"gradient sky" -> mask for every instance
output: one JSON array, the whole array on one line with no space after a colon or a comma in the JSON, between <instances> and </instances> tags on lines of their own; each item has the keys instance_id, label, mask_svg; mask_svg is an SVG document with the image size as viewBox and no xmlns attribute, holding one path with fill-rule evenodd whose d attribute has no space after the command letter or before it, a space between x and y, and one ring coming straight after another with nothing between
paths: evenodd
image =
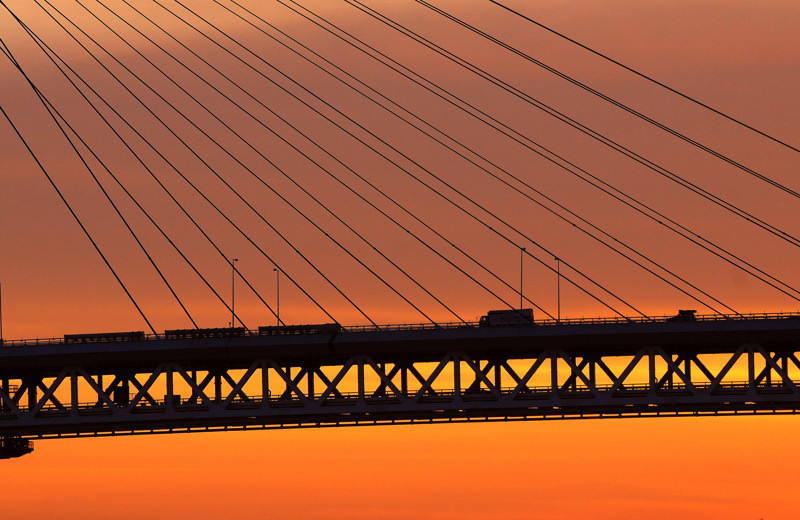
<instances>
[{"instance_id":1,"label":"gradient sky","mask_svg":"<svg viewBox=\"0 0 800 520\"><path fill-rule=\"evenodd\" d=\"M138 518L144 515L201 518L225 515L278 518L790 518L797 514L793 484L798 480L794 435L799 421L792 417L680 418L385 427L40 441L33 455L6 462L11 515L25 517ZM537 20L795 146L800 143L800 6L794 2L504 2ZM5 338L61 336L63 333L145 329L144 325L6 122L0 122L0 280ZM739 311L797 311L799 304L679 240L329 38L276 3L246 2L275 25ZM564 128L525 104L423 50L343 2L303 2L406 65L792 285L799 285L796 250ZM690 298L653 279L366 103L204 1L198 8L218 26L648 314L670 314L680 307L710 311ZM513 85L793 234L798 234L797 201L576 91L412 2L364 2L465 57ZM484 30L795 190L798 190L797 154L678 100L486 2L435 2ZM148 2L136 3L320 144L355 165L403 205L431 222L516 288L520 252L454 210ZM75 206L158 329L188 326L181 313L6 57L0 59L0 101ZM152 47L131 34L137 46L468 320L502 305L379 218ZM224 190L31 2L6 2L241 223L284 269L312 290L342 324L366 322ZM230 270L180 217L5 12L0 12L0 33L32 78L173 234L227 299ZM378 322L424 321L137 84L136 89ZM71 2L63 3L75 21L93 29L108 50L139 71L151 85L201 121L223 144L439 320L455 319L385 264ZM272 266L205 208L160 161L147 156L241 269L272 303L275 287ZM202 326L224 326L229 315L138 215L133 217L147 242ZM524 292L551 313L556 309L555 275L528 258ZM281 300L284 322L307 323L327 318L284 279ZM562 286L562 314L593 317L612 313L569 286ZM228 84L223 89L334 169L330 160ZM252 327L274 321L262 305L244 290L236 300L245 322ZM497 293L514 303L519 295L493 281ZM216 77L186 54L179 54L202 74ZM151 34L177 53L183 52L153 29ZM131 12L118 0L108 2L119 14ZM110 21L111 17L91 0L85 4Z\"/></svg>"}]
</instances>

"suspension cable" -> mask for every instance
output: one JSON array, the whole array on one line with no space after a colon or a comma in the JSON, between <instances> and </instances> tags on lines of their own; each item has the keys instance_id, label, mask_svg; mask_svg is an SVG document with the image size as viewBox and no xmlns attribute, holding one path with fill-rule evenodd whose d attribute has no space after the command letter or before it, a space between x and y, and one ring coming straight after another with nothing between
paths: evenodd
<instances>
[{"instance_id":1,"label":"suspension cable","mask_svg":"<svg viewBox=\"0 0 800 520\"><path fill-rule=\"evenodd\" d=\"M800 149L784 141L766 133L754 127L684 93L620 62L590 47L579 42L574 39L547 26L495 0L488 1L541 28L581 48L634 74L639 77L667 90L726 119L739 125L791 150L800 153Z\"/></svg>"},{"instance_id":2,"label":"suspension cable","mask_svg":"<svg viewBox=\"0 0 800 520\"><path fill-rule=\"evenodd\" d=\"M409 175L413 178L441 196L443 195L430 186L381 152L358 137L303 100L287 89L273 80L229 50L217 42L175 13L161 4L156 0L152 1L174 16L206 38L212 43L216 45L228 53L235 59L241 62L252 70L277 87L283 90L288 94L353 138ZM347 118L340 110L327 103L305 87L297 82L253 52L240 44L225 33L218 29L216 30L241 47L262 62L291 81L306 92L328 106L334 111ZM197 17L202 20L211 27L215 27L214 26L187 7L179 2L176 2ZM547 311L532 301L531 303L539 310L551 317L552 317ZM505 304L510 305L504 299L498 297ZM365 132L370 133L369 130L362 128ZM490 291L490 293L497 297L496 293ZM537 261L542 262L539 258L534 257ZM342 162L334 158L338 163L343 164ZM564 277L565 280L571 281L568 277ZM380 138L371 133L376 139ZM351 172L352 169L346 166ZM465 271L459 269L462 273ZM482 283L482 287L486 288ZM285 119L280 119L285 122ZM359 125L353 121L354 124ZM481 223L486 224L479 220Z\"/></svg>"},{"instance_id":3,"label":"suspension cable","mask_svg":"<svg viewBox=\"0 0 800 520\"><path fill-rule=\"evenodd\" d=\"M231 263L211 237L202 228L186 209L174 196L164 184L141 159L118 132L78 87L55 60L57 59L65 67L108 108L155 153L184 181L207 203L263 255L270 261L314 303L331 319L336 320L287 273L278 265L240 228L159 150L106 100L78 74L50 47L17 18L18 23L31 35L42 49L47 49L46 54L62 74L76 89L117 137L131 152L170 198L181 210L226 263ZM278 315L240 271L239 276L274 316ZM230 306L220 298L229 311Z\"/></svg>"},{"instance_id":4,"label":"suspension cable","mask_svg":"<svg viewBox=\"0 0 800 520\"><path fill-rule=\"evenodd\" d=\"M128 231L153 267L194 327L199 327L180 298L134 230L97 176L64 128L64 124L100 164L102 168L119 182L116 177L99 157L90 149L88 145L80 136L74 128L34 84L30 83L31 87L34 91L44 107L91 176ZM26 74L26 79L30 80Z\"/></svg>"},{"instance_id":5,"label":"suspension cable","mask_svg":"<svg viewBox=\"0 0 800 520\"><path fill-rule=\"evenodd\" d=\"M378 91L263 19L234 0L230 1L268 26L382 99L393 105L477 158L521 184L533 192L625 248L688 285L692 284L635 249L582 217L543 193L529 183L508 171L427 121ZM270 38L331 77L433 140L505 185L519 193L558 218L565 221L625 258L631 260L611 245L576 223L512 185L426 130L323 67L285 43L266 32L219 2L219 0L212 0L216 3ZM741 265L743 264L791 290L800 293L799 291L734 254L663 215L659 218L668 220L672 225L667 224L646 214L651 219L708 252L788 296L796 299L798 298ZM722 255L717 250L721 251L730 258ZM696 237L707 244L699 242Z\"/></svg>"},{"instance_id":6,"label":"suspension cable","mask_svg":"<svg viewBox=\"0 0 800 520\"><path fill-rule=\"evenodd\" d=\"M324 211L329 214L373 250L439 303L459 320L466 323L461 317L435 296L355 229L315 196L304 186L278 166L240 134L223 121L203 104L179 85L150 60L131 46L141 56L165 77L185 93L202 108L273 168L298 188ZM335 238L288 200L260 177L251 172L254 178L288 205L313 226L393 292L430 322L435 323L433 319L384 278L360 259ZM101 0L95 1L167 55L176 63L203 82L266 130L288 143L285 139L253 114L183 63L163 47L106 6ZM246 92L218 69L177 40L173 39L233 85ZM170 35L152 20L126 1L122 0L130 7L170 37ZM122 37L98 18L96 18L119 37ZM312 160L307 155L303 154L307 159Z\"/></svg>"},{"instance_id":7,"label":"suspension cable","mask_svg":"<svg viewBox=\"0 0 800 520\"><path fill-rule=\"evenodd\" d=\"M151 323L127 287L93 238L90 233L54 181L12 120L6 111L0 105L0 110L35 162L79 226L96 251L108 268L153 334L157 334ZM0 42L3 52L20 72L24 75L26 75L0 36ZM3 6L8 9L4 2L0 1Z\"/></svg>"},{"instance_id":8,"label":"suspension cable","mask_svg":"<svg viewBox=\"0 0 800 520\"><path fill-rule=\"evenodd\" d=\"M488 34L447 12L423 0L414 0L418 3L491 42L513 53L587 92L621 109L650 124L707 153L782 191L800 199L799 193L707 146L695 140L611 97L540 61L526 53ZM359 0L351 0L358 3Z\"/></svg>"},{"instance_id":9,"label":"suspension cable","mask_svg":"<svg viewBox=\"0 0 800 520\"><path fill-rule=\"evenodd\" d=\"M446 100L450 103L462 110L464 110L464 108L455 103L439 94L417 81L400 71L396 68L391 66L380 60L373 55L366 51L353 44L345 38L333 32L326 27L313 20L304 14L299 12L291 6L287 5L284 1L280 0L275 0L279 3L284 6L322 28L360 51L364 53L368 56L388 66L397 72L403 75L423 87L435 93L440 97ZM386 55L381 53L372 47L365 43L346 31L343 30L330 22L326 20L322 17L314 13L306 7L302 6L293 0L287 0L315 17L324 21L328 24L334 27L339 31L345 34L350 38L358 42L373 51L379 54L399 67L400 67L419 77L421 77L418 74L414 73ZM719 312L705 302L698 300L695 296L676 286L670 282L665 280L662 277L660 278L673 287L686 294L700 303L707 306L716 312ZM595 282L579 271L580 270L574 269L583 276L602 289L619 299L617 296L610 292L607 288L603 287ZM712 297L716 301L733 312L736 312L728 306ZM425 81L444 91L444 90L428 80L421 78ZM466 110L465 111L474 117L478 117ZM459 97L453 96L454 98L458 99L463 102ZM474 109L475 108L465 102L464 103ZM547 268L554 270L553 268L548 265ZM532 150L541 155L541 153L537 151L532 149ZM514 231L521 234L516 228ZM535 245L540 246L531 240ZM470 215L472 218L476 218L474 216ZM530 239L529 237L525 236L525 238ZM492 117L487 115L490 119ZM547 158L544 154L543 157ZM581 290L585 291L582 287ZM390 147L392 145L386 145ZM452 186L448 186L452 189ZM553 160L548 158L548 160Z\"/></svg>"},{"instance_id":10,"label":"suspension cable","mask_svg":"<svg viewBox=\"0 0 800 520\"><path fill-rule=\"evenodd\" d=\"M510 289L515 290L512 286L487 267L457 245L410 211L373 183L307 135L290 122L234 83L244 93L285 124L294 130L316 148L350 172L384 198L396 208L420 224L498 281ZM350 192L398 227L473 282L506 305L512 307L512 305L425 241L417 234L380 208L341 179L298 148L279 134L274 134L306 158L321 170ZM205 62L202 57L197 56L190 48L184 47L190 52ZM525 296L527 301L541 310L541 308ZM274 133L272 127L264 127ZM261 29L248 22L262 32ZM175 40L179 44L183 46L179 41ZM259 120L259 124L265 124Z\"/></svg>"},{"instance_id":11,"label":"suspension cable","mask_svg":"<svg viewBox=\"0 0 800 520\"><path fill-rule=\"evenodd\" d=\"M800 239L768 223L715 195L669 170L655 163L615 141L542 102L519 90L493 75L454 54L449 52L385 16L355 0L344 0L348 3L376 20L437 53L467 70L586 135L649 169L721 207L747 221L753 223L786 241L800 247Z\"/></svg>"},{"instance_id":12,"label":"suspension cable","mask_svg":"<svg viewBox=\"0 0 800 520\"><path fill-rule=\"evenodd\" d=\"M41 9L47 14L75 41L148 111L154 117L199 160L235 195L247 206L259 216L263 222L288 244L293 250L335 288L337 287L323 274L283 235L248 202L220 175L203 159L161 119L112 72L90 51L44 8L38 0L34 0ZM335 321L333 317L315 300L281 267L259 246L225 215L222 216L235 227L259 252L279 269L297 287L308 297L330 318ZM47 0L44 0L53 10L57 12L95 44L142 83L146 87L182 115L176 108L131 71L114 56L81 29ZM374 325L371 319L347 296L343 295L352 305ZM201 129L195 126L198 130L206 135L212 142L216 142ZM224 151L224 147L219 147Z\"/></svg>"},{"instance_id":13,"label":"suspension cable","mask_svg":"<svg viewBox=\"0 0 800 520\"><path fill-rule=\"evenodd\" d=\"M551 256L556 257L553 253L525 234L467 196L462 192L374 133L362 125L280 70L228 36L235 43L292 83L381 143L405 159L424 172L440 182L475 206L488 214ZM333 124L362 144L435 193L464 213L518 249L522 249L519 245L467 210L448 197L437 190L384 154L318 110L314 108L284 87L277 85L290 95ZM600 288L618 299L611 291L594 281L569 263L565 262L567 266ZM185 5L179 0L174 1L189 11L222 34L224 33ZM555 272L554 268L526 250L526 254L551 271ZM604 302L569 279L568 281L603 304ZM209 36L195 28L199 33L218 45ZM157 4L159 0L152 0ZM237 57L228 51L232 56Z\"/></svg>"}]
</instances>

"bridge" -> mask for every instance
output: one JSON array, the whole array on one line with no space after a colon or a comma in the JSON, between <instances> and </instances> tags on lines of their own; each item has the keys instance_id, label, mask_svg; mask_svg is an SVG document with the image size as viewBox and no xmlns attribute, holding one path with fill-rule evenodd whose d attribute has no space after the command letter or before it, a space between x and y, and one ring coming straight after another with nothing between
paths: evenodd
<instances>
[{"instance_id":1,"label":"bridge","mask_svg":"<svg viewBox=\"0 0 800 520\"><path fill-rule=\"evenodd\" d=\"M473 421L776 413L796 413L800 407L799 314L752 315L634 320L569 320L506 326L451 324L342 328L337 325L263 327L256 331L237 329L193 329L148 336L142 333L74 335L61 339L12 342L0 350L0 433L7 445L6 454L17 456L33 449L25 439L102 435L123 435L222 430Z\"/></svg>"},{"instance_id":2,"label":"bridge","mask_svg":"<svg viewBox=\"0 0 800 520\"><path fill-rule=\"evenodd\" d=\"M462 13L417 0L419 11L483 50L433 41L405 19L355 0L347 1L362 22L375 23L398 48L389 50L302 2L280 0L271 8L308 26L306 34L273 24L267 13L227 0L196 9L177 1L110 9L102 1L63 8L46 0L34 0L36 15L2 1L2 71L10 86L1 101L3 138L55 194L47 202L73 227L58 257L69 258L72 246L86 248L74 263L93 262L86 283L96 277L101 302L124 295L133 331L116 333L105 323L50 339L4 339L0 298L0 457L23 456L37 439L225 430L480 421L737 414L798 412L800 313L740 313L745 305L795 309L800 299L793 259L800 242L795 213L797 147L567 38L607 66L622 69L677 100L643 109L542 61L520 42L499 38ZM674 107L697 109L703 125L726 129L739 145L727 146L669 119ZM558 92L566 85L584 99L567 109L534 94L533 84ZM469 317L502 307L501 313L527 310L532 319L499 323ZM421 325L379 325L386 308L412 314ZM506 19L561 35L499 2L492 2ZM562 317L562 299L577 314L614 316L610 318ZM701 309L654 317L656 307ZM610 108L621 113L589 121L583 115ZM277 325L249 328L266 316ZM233 26L265 49L227 30ZM528 67L523 82L510 73ZM182 329L157 330L157 321Z\"/></svg>"}]
</instances>

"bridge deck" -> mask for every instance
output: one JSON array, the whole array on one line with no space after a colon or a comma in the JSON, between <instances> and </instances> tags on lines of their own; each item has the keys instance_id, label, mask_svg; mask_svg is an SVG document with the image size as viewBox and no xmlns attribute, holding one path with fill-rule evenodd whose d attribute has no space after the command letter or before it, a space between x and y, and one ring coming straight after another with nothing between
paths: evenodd
<instances>
[{"instance_id":1,"label":"bridge deck","mask_svg":"<svg viewBox=\"0 0 800 520\"><path fill-rule=\"evenodd\" d=\"M557 348L574 355L621 355L634 353L644 345L656 345L670 352L714 353L731 352L744 343L756 343L767 349L793 348L800 337L800 313L789 314L757 314L734 316L699 316L696 321L671 321L667 318L626 320L611 318L535 322L534 326L481 327L476 324L396 325L373 327L347 327L335 332L298 334L260 334L256 331L244 331L238 336L173 339L165 339L164 335L142 335L141 339L123 341L67 342L62 338L8 341L0 349L0 371L7 377L32 369L43 374L58 372L65 364L88 364L98 367L126 366L132 363L148 364L166 359L184 362L190 361L199 366L224 360L233 368L255 357L267 355L287 363L312 361L335 364L355 355L371 355L376 361L387 362L398 359L435 360L451 350L467 351L479 357L498 355L516 359L534 356L548 349Z\"/></svg>"}]
</instances>

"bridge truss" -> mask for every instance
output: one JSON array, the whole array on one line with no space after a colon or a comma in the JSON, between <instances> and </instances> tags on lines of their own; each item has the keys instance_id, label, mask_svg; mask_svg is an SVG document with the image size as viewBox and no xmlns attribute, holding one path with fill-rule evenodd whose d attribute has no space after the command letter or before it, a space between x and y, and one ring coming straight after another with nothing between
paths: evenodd
<instances>
[{"instance_id":1,"label":"bridge truss","mask_svg":"<svg viewBox=\"0 0 800 520\"><path fill-rule=\"evenodd\" d=\"M3 347L9 362L0 371L0 438L13 439L164 433L220 430L435 422L764 413L796 413L800 405L799 320L758 320L733 323L711 323L528 327L491 330L464 327L452 330L350 332L284 337L254 335L234 338L138 341L112 344ZM62 356L47 355L55 348Z\"/></svg>"}]
</instances>

